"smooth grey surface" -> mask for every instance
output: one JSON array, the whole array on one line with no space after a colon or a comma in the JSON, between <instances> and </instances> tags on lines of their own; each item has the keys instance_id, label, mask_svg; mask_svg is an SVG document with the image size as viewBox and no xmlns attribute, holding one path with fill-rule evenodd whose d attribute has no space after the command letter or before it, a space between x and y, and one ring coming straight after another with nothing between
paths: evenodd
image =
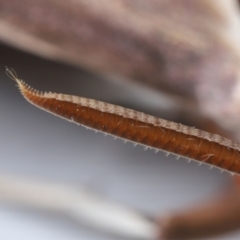
<instances>
[{"instance_id":1,"label":"smooth grey surface","mask_svg":"<svg viewBox=\"0 0 240 240\"><path fill-rule=\"evenodd\" d=\"M213 195L228 184L230 175L226 172L221 174L218 169L209 170L209 166L203 165L199 167L196 162L189 163L183 158L176 160L174 156L165 157L163 153L156 154L150 150L144 151L142 146L133 147L131 143L124 144L122 140L114 141L112 137L91 131L63 120L40 110L26 102L18 91L13 81L7 78L4 72L4 65L15 68L20 78L24 79L28 84L41 90L52 91L84 96L103 100L132 105L139 102L140 97L142 102L145 96L137 96L132 90L126 89L94 77L91 77L79 70L33 57L29 55L0 46L1 57L0 62L0 173L22 176L72 184L83 184L117 201L140 210L154 217L175 210L179 210L197 204ZM0 203L0 239L8 240L15 239L21 240L34 239L50 240L55 239L64 240L87 239L91 240L110 239L114 238L81 226L65 216L31 210ZM215 239L239 239L240 233L230 235Z\"/></svg>"}]
</instances>

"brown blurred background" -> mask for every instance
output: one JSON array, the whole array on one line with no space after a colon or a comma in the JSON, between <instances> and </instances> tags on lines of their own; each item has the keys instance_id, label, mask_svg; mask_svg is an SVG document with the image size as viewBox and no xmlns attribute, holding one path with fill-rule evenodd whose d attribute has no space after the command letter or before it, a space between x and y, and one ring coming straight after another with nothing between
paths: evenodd
<instances>
[{"instance_id":1,"label":"brown blurred background","mask_svg":"<svg viewBox=\"0 0 240 240\"><path fill-rule=\"evenodd\" d=\"M225 15L221 4L226 1L219 1L219 9L215 1L180 1L173 3L161 1L117 1L111 4L106 0L99 3L95 1L70 1L67 5L62 1L10 1L0 1L0 57L0 85L0 173L78 185L81 184L125 205L141 211L152 217L197 204L213 195L221 189L228 186L230 175L225 172L221 174L219 169L211 169L203 164L200 168L196 162L189 163L184 159L175 160L174 156L165 157L163 153L155 154L152 150L144 151L141 146L134 148L131 143L124 144L121 140L113 141L113 137L106 137L70 123L41 111L26 102L19 93L14 82L7 77L4 71L6 66L14 68L20 77L31 86L40 90L64 93L92 98L128 107L158 116L203 128L213 132L221 133L234 139L238 139L237 123L238 103L236 90L239 84L238 73L239 54L237 45L238 37L238 20L232 7L226 8ZM94 239L113 239L113 237L94 231L63 216L21 207L1 201L0 206L0 239ZM234 233L217 239L239 239L239 233ZM210 114L209 105L214 110Z\"/></svg>"}]
</instances>

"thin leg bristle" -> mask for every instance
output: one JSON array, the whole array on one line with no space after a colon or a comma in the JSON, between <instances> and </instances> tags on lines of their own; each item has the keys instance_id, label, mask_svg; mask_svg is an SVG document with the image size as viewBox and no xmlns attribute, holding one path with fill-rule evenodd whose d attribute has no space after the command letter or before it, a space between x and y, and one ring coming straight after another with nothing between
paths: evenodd
<instances>
[{"instance_id":1,"label":"thin leg bristle","mask_svg":"<svg viewBox=\"0 0 240 240\"><path fill-rule=\"evenodd\" d=\"M16 81L16 79L18 79L17 75L14 69L10 68L9 69L6 65L5 67L5 71L7 76L11 79Z\"/></svg>"},{"instance_id":2,"label":"thin leg bristle","mask_svg":"<svg viewBox=\"0 0 240 240\"><path fill-rule=\"evenodd\" d=\"M165 155L167 158L170 154L170 152L166 152Z\"/></svg>"}]
</instances>

